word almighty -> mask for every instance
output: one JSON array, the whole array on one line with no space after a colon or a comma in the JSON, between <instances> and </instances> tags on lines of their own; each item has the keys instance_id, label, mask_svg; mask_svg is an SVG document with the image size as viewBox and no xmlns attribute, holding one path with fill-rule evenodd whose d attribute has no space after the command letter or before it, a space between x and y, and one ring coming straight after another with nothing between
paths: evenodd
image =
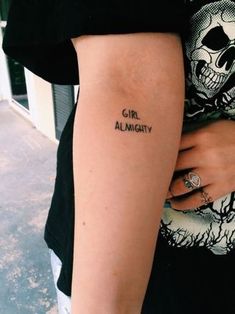
<instances>
[{"instance_id":1,"label":"word almighty","mask_svg":"<svg viewBox=\"0 0 235 314\"><path fill-rule=\"evenodd\" d=\"M140 133L138 132L146 133L150 133L152 129L152 126L149 126L141 124L136 124L124 122L116 121L115 126L115 130L118 130L124 132L128 131L131 132L135 132ZM133 110L127 109L123 109L122 111L122 115L124 118L128 118L137 120L141 120L139 117L137 112Z\"/></svg>"}]
</instances>

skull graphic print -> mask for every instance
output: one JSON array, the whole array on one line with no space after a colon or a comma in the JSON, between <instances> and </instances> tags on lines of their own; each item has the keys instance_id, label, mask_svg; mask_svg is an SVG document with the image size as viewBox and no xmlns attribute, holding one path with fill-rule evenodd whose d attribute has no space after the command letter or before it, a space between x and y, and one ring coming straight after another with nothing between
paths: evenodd
<instances>
[{"instance_id":1,"label":"skull graphic print","mask_svg":"<svg viewBox=\"0 0 235 314\"><path fill-rule=\"evenodd\" d=\"M185 48L186 52L186 61L188 64L188 70L189 74L187 80L188 87L186 101L186 109L185 119L207 119L214 116L218 117L222 115L230 117L235 117L235 88L234 84L235 78L235 2L228 0L223 1L218 1L210 3L204 6L192 16L191 23L191 31L190 40L186 42Z\"/></svg>"},{"instance_id":2,"label":"skull graphic print","mask_svg":"<svg viewBox=\"0 0 235 314\"><path fill-rule=\"evenodd\" d=\"M235 119L235 1L223 0L221 1L213 1L198 7L192 14L190 22L190 33L189 39L185 42L186 76L186 86L185 115L184 120L186 124L218 119L222 118ZM216 254L226 254L230 251L235 248L235 192L223 197L208 205L186 211L178 211L166 206L164 207L160 232L167 241L170 246L179 247L205 247ZM198 1L196 0L189 3L196 5Z\"/></svg>"}]
</instances>

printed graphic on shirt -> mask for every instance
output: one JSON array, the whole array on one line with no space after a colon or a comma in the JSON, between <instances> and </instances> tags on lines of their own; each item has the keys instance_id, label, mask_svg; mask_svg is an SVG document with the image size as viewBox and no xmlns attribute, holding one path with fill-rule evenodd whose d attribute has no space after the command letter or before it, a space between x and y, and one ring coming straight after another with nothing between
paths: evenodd
<instances>
[{"instance_id":1,"label":"printed graphic on shirt","mask_svg":"<svg viewBox=\"0 0 235 314\"><path fill-rule=\"evenodd\" d=\"M185 119L201 119L216 118L222 115L230 117L235 117L235 28L235 1L224 0L210 3L204 6L192 16L191 23L191 34L190 39L185 46L188 65L187 94Z\"/></svg>"},{"instance_id":2,"label":"printed graphic on shirt","mask_svg":"<svg viewBox=\"0 0 235 314\"><path fill-rule=\"evenodd\" d=\"M210 2L200 7L197 11L193 13L191 20L191 34L185 44L185 49L187 69L186 90L185 122L196 121L200 121L223 118L235 119L235 1L226 0ZM235 193L231 193L208 205L188 211L179 211L169 208L165 208L162 219L161 229L161 233L168 241L169 245L177 247L196 247L203 246L209 249L216 254L227 254L230 250L235 249ZM189 2L195 5L199 0Z\"/></svg>"}]
</instances>

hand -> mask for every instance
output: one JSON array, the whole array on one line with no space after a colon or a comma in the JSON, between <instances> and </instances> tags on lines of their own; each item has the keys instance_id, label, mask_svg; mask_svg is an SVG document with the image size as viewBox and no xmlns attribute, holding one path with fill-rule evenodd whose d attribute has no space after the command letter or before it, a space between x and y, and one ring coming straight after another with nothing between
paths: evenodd
<instances>
[{"instance_id":1,"label":"hand","mask_svg":"<svg viewBox=\"0 0 235 314\"><path fill-rule=\"evenodd\" d=\"M179 154L178 155L175 171L182 174L171 181L169 192L167 196L173 209L183 210L197 208L205 204L205 196L210 203L235 190L235 121L229 120L221 120L212 123L199 129L182 135ZM201 180L201 189L190 190L189 188L185 187L183 178L182 171L186 174L191 171L197 174ZM202 191L205 193L203 198Z\"/></svg>"}]
</instances>

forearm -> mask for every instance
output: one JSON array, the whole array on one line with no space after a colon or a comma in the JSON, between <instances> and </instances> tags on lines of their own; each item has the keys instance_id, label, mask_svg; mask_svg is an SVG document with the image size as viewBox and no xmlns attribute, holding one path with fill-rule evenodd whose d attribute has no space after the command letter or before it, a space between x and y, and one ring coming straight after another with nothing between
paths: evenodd
<instances>
[{"instance_id":1,"label":"forearm","mask_svg":"<svg viewBox=\"0 0 235 314\"><path fill-rule=\"evenodd\" d=\"M151 269L162 207L174 167L177 154L182 122L183 100L183 85L182 64L173 66L174 75L166 73L168 66L164 66L159 60L148 65L148 60L137 60L147 63L140 72L141 63L130 68L128 81L121 65L117 71L113 67L101 78L92 73L93 68L85 71L82 63L80 68L81 78L81 87L77 113L75 118L73 156L75 191L75 230L72 298L72 314L109 314L136 314L140 312ZM147 54L151 60L155 59L150 55L158 52L154 46ZM176 43L172 45L180 50ZM132 61L126 61L126 67ZM179 77L178 81L171 76ZM94 76L98 79L93 82Z\"/></svg>"}]
</instances>

